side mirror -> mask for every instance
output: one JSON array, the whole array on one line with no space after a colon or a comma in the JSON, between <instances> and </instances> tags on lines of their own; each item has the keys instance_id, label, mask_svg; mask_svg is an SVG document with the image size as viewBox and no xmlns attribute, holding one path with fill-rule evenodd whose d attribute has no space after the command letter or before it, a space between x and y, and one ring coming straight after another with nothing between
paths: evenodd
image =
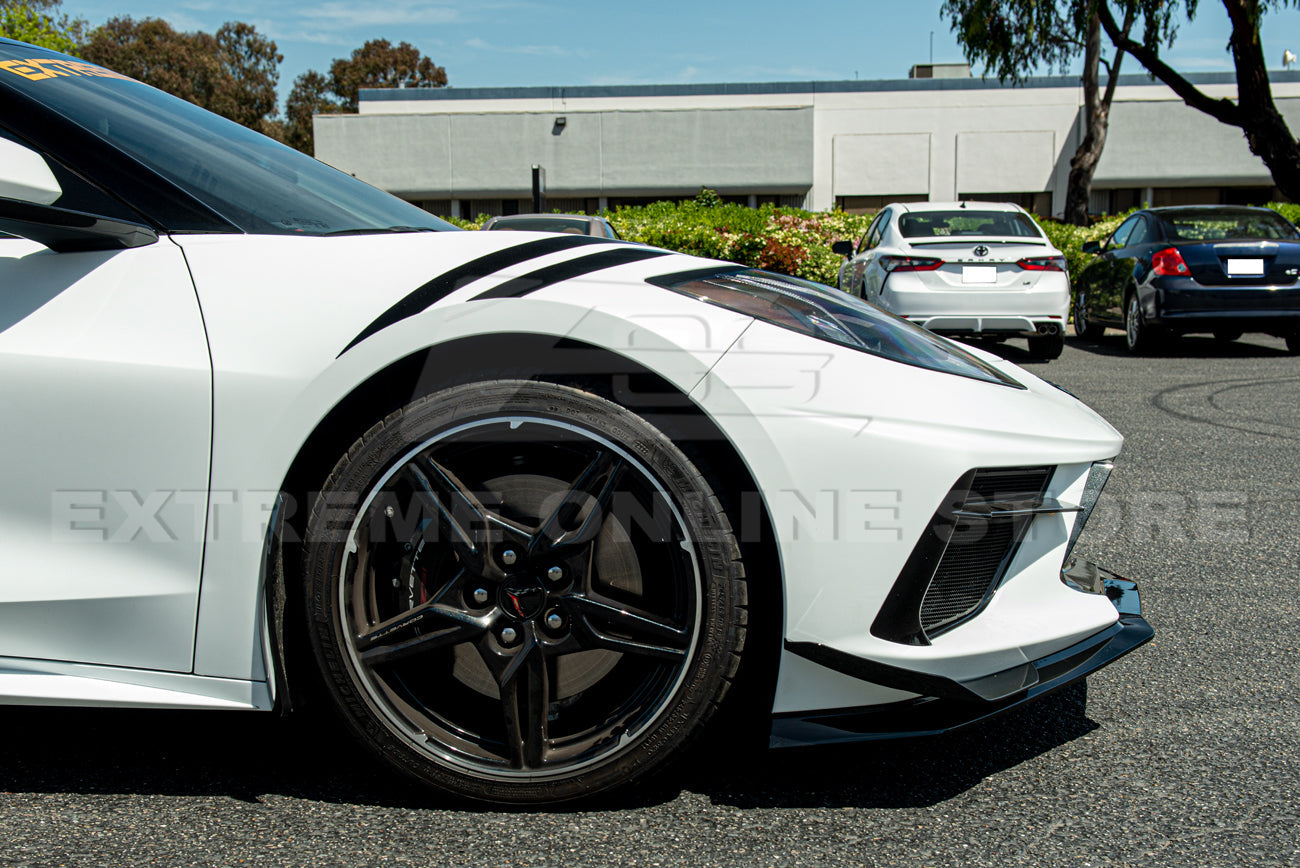
<instances>
[{"instance_id":1,"label":"side mirror","mask_svg":"<svg viewBox=\"0 0 1300 868\"><path fill-rule=\"evenodd\" d=\"M1101 252L1101 242L1097 241L1087 241L1082 244L1081 249L1083 253L1092 254L1097 254Z\"/></svg>"},{"instance_id":2,"label":"side mirror","mask_svg":"<svg viewBox=\"0 0 1300 868\"><path fill-rule=\"evenodd\" d=\"M37 242L56 252L122 249L143 246L157 242L158 236L154 230L144 225L52 206L64 193L49 166L40 154L8 139L0 138L0 231Z\"/></svg>"},{"instance_id":3,"label":"side mirror","mask_svg":"<svg viewBox=\"0 0 1300 868\"><path fill-rule=\"evenodd\" d=\"M854 250L854 245L852 241L846 240L834 241L831 247L833 253L846 257L852 257Z\"/></svg>"},{"instance_id":4,"label":"side mirror","mask_svg":"<svg viewBox=\"0 0 1300 868\"><path fill-rule=\"evenodd\" d=\"M15 142L0 137L0 197L28 202L41 205L50 205L60 198L63 190L41 155Z\"/></svg>"}]
</instances>

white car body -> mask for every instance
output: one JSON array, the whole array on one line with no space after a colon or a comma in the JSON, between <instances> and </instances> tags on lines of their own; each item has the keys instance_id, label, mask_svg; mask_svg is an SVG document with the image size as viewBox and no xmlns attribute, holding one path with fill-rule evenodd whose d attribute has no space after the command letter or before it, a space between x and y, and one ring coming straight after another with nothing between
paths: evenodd
<instances>
[{"instance_id":1,"label":"white car body","mask_svg":"<svg viewBox=\"0 0 1300 868\"><path fill-rule=\"evenodd\" d=\"M890 204L881 210L840 270L838 287L935 332L965 338L1051 337L1062 336L1069 305L1070 287L1063 254L1054 248L1033 219L1015 204L969 201ZM897 262L924 262L923 271Z\"/></svg>"},{"instance_id":2,"label":"white car body","mask_svg":"<svg viewBox=\"0 0 1300 868\"><path fill-rule=\"evenodd\" d=\"M744 485L720 494L740 549L751 564L749 659L768 660L774 744L802 744L915 732L888 720L854 732L816 718L840 709L958 708L940 728L976 720L1087 674L1150 638L1132 585L1091 567L1062 568L1121 446L1121 436L1093 411L1052 385L990 354L963 350L859 305L838 315L865 317L858 332L885 342L835 341L682 288L689 277L713 294L735 286L839 304L831 291L639 245L545 234L405 231L334 235L167 230L102 222L63 227L56 155L15 141L0 122L0 197L0 229L30 237L0 237L0 395L7 421L0 434L6 482L0 489L0 703L270 710L293 675L283 665L296 578L287 561L302 504L356 437L404 403L450 384L508 379L605 384L608 397L656 424L675 424L644 409L663 399L707 432L700 453ZM914 620L948 553L961 551L960 528L999 523L1019 533L959 616L918 629L881 614L903 607ZM1031 496L976 498L978 474L1020 473L1039 472ZM47 64L108 79L92 86L142 88L18 43L25 65L0 70L0 100L8 73ZM496 775L510 786L548 778L525 768ZM578 790L521 791L519 801L567 799ZM638 377L653 379L662 395L639 393ZM515 799L509 787L480 797Z\"/></svg>"}]
</instances>

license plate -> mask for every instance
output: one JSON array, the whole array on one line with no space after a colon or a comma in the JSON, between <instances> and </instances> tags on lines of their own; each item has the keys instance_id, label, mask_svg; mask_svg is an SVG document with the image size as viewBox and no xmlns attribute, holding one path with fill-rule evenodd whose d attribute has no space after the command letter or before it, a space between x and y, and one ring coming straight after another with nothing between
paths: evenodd
<instances>
[{"instance_id":1,"label":"license plate","mask_svg":"<svg viewBox=\"0 0 1300 868\"><path fill-rule=\"evenodd\" d=\"M1262 276L1265 272L1263 259L1256 258L1248 259L1237 259L1229 258L1226 262L1226 271L1229 276Z\"/></svg>"},{"instance_id":2,"label":"license plate","mask_svg":"<svg viewBox=\"0 0 1300 868\"><path fill-rule=\"evenodd\" d=\"M962 271L962 284L995 284L997 281L997 270L996 266L963 266Z\"/></svg>"}]
</instances>

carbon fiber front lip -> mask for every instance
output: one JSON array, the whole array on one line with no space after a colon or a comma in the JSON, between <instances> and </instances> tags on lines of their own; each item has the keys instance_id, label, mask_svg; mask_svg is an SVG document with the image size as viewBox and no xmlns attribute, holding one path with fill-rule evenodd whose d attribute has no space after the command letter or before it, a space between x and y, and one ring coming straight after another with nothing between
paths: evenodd
<instances>
[{"instance_id":1,"label":"carbon fiber front lip","mask_svg":"<svg viewBox=\"0 0 1300 868\"><path fill-rule=\"evenodd\" d=\"M924 736L947 732L996 715L1081 679L1150 641L1155 632L1142 616L1137 584L1107 572L1106 593L1119 612L1118 623L1066 649L1012 669L965 683L926 673L918 673L868 661L811 643L786 643L787 650L848 675L923 695L917 699L882 706L773 717L770 747L790 747Z\"/></svg>"}]
</instances>

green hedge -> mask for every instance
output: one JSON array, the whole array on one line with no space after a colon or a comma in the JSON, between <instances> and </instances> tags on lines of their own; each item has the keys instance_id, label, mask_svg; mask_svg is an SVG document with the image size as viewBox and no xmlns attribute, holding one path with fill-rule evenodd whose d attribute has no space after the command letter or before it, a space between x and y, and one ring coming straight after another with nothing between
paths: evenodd
<instances>
[{"instance_id":1,"label":"green hedge","mask_svg":"<svg viewBox=\"0 0 1300 868\"><path fill-rule=\"evenodd\" d=\"M677 202L665 201L637 207L625 207L603 214L625 239L703 257L732 261L836 286L841 257L831 252L831 244L838 240L858 241L875 215L850 215L840 211L816 212L767 205L757 208L721 203L706 190L694 201ZM1136 209L1108 216L1086 227L1078 227L1039 217L1038 221L1051 242L1066 255L1072 278L1093 258L1080 249L1086 241L1102 241ZM1300 223L1300 204L1272 203L1268 206L1295 223ZM479 229L488 218L482 214L475 220L451 219L465 229Z\"/></svg>"}]
</instances>

